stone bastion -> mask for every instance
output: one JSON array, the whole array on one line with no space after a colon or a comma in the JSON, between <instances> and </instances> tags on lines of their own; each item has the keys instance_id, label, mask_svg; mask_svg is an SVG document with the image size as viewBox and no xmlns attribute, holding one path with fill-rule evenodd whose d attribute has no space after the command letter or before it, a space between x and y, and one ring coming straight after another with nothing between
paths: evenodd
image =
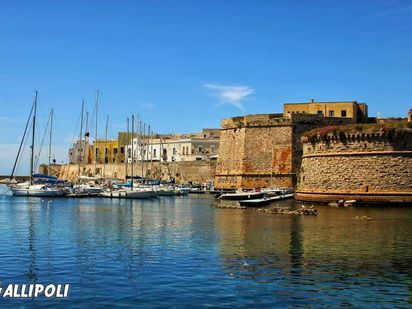
<instances>
[{"instance_id":1,"label":"stone bastion","mask_svg":"<svg viewBox=\"0 0 412 309\"><path fill-rule=\"evenodd\" d=\"M303 153L295 198L303 201L322 202L354 199L361 203L406 203L412 205L412 128L405 123L388 126L375 124L368 125L331 126L325 128L313 130L302 136Z\"/></svg>"}]
</instances>

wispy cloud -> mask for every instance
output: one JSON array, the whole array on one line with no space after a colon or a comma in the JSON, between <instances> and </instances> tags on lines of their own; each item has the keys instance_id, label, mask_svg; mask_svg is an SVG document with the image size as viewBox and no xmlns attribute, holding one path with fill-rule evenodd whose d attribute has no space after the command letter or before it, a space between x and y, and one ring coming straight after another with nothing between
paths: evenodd
<instances>
[{"instance_id":1,"label":"wispy cloud","mask_svg":"<svg viewBox=\"0 0 412 309\"><path fill-rule=\"evenodd\" d=\"M151 102L145 102L141 104L140 103L140 107L148 109L152 109L154 106L155 105Z\"/></svg>"},{"instance_id":2,"label":"wispy cloud","mask_svg":"<svg viewBox=\"0 0 412 309\"><path fill-rule=\"evenodd\" d=\"M251 95L255 93L255 89L251 87L247 86L237 85L230 85L232 86L217 84L211 84L210 83L202 85L206 88L212 91L215 96L217 96L221 103L225 103L230 104L242 110L244 110L243 104L241 103Z\"/></svg>"}]
</instances>

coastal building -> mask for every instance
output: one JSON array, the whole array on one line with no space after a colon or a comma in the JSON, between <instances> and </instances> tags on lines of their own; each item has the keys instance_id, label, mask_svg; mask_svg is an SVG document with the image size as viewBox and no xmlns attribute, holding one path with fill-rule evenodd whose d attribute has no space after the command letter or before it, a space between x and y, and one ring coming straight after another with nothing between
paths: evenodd
<instances>
[{"instance_id":1,"label":"coastal building","mask_svg":"<svg viewBox=\"0 0 412 309\"><path fill-rule=\"evenodd\" d=\"M115 163L117 162L118 154L119 154L118 147L118 141L116 140L103 140L98 139L97 141L94 141L93 148L92 157L92 161L93 163L96 157L96 163L100 164L107 163Z\"/></svg>"},{"instance_id":2,"label":"coastal building","mask_svg":"<svg viewBox=\"0 0 412 309\"><path fill-rule=\"evenodd\" d=\"M69 156L68 154L69 163L72 164L76 164L83 163L87 164L92 162L92 147L89 143L88 139L80 141L76 141L73 145L69 150Z\"/></svg>"},{"instance_id":3,"label":"coastal building","mask_svg":"<svg viewBox=\"0 0 412 309\"><path fill-rule=\"evenodd\" d=\"M316 102L312 99L311 102L301 103L285 103L284 106L283 116L287 118L294 114L316 114L324 117L343 118L348 118L353 119L354 123L366 123L368 119L368 109L366 103L359 103L356 101L347 101L325 102Z\"/></svg>"},{"instance_id":4,"label":"coastal building","mask_svg":"<svg viewBox=\"0 0 412 309\"><path fill-rule=\"evenodd\" d=\"M201 133L197 133L170 135L156 135L144 138L133 138L133 147L132 144L127 146L127 152L128 162L131 162L132 154L132 148L133 150L133 157L135 162L143 161L164 162L200 161L205 161L216 160L218 154L220 134L220 129L203 129Z\"/></svg>"},{"instance_id":5,"label":"coastal building","mask_svg":"<svg viewBox=\"0 0 412 309\"><path fill-rule=\"evenodd\" d=\"M127 145L131 144L132 137L137 137L137 133L132 134L131 132L118 132L118 137L117 142L118 140L118 145L117 150L118 148L118 153L116 159L116 163L124 163L126 159Z\"/></svg>"}]
</instances>

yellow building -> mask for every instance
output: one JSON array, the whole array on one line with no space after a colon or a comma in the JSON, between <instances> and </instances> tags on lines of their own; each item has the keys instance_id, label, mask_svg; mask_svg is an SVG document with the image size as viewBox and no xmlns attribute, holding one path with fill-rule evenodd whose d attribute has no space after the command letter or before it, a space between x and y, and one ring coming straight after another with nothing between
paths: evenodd
<instances>
[{"instance_id":1,"label":"yellow building","mask_svg":"<svg viewBox=\"0 0 412 309\"><path fill-rule=\"evenodd\" d=\"M132 134L131 132L118 132L118 154L116 159L116 163L124 163L126 159L127 144L128 145L130 145L134 134L135 139L137 137L137 133Z\"/></svg>"},{"instance_id":2,"label":"yellow building","mask_svg":"<svg viewBox=\"0 0 412 309\"><path fill-rule=\"evenodd\" d=\"M116 163L119 155L118 142L117 140L98 140L94 142L92 156L92 162L94 162L96 156L96 163L100 164L107 163Z\"/></svg>"},{"instance_id":3,"label":"yellow building","mask_svg":"<svg viewBox=\"0 0 412 309\"><path fill-rule=\"evenodd\" d=\"M359 103L356 101L328 102L315 102L312 100L311 102L303 103L285 103L283 115L289 118L291 114L299 113L304 114L317 114L326 117L351 118L353 119L355 123L366 123L368 118L368 109L366 103Z\"/></svg>"}]
</instances>

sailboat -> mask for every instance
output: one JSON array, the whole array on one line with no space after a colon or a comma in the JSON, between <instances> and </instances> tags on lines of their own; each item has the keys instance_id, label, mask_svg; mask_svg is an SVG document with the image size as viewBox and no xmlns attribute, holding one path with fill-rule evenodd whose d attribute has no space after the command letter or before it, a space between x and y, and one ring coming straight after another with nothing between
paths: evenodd
<instances>
[{"instance_id":1,"label":"sailboat","mask_svg":"<svg viewBox=\"0 0 412 309\"><path fill-rule=\"evenodd\" d=\"M138 187L134 187L134 151L133 147L134 143L132 141L131 156L131 181L130 188L125 188L127 187L111 190L107 190L99 195L103 197L114 198L118 198L139 199L144 199L157 197L156 192L150 187L144 187L140 186ZM134 115L132 115L132 136L134 136Z\"/></svg>"},{"instance_id":2,"label":"sailboat","mask_svg":"<svg viewBox=\"0 0 412 309\"><path fill-rule=\"evenodd\" d=\"M86 128L83 143L83 133L84 111L84 99L82 103L80 123L80 131L78 143L79 143L79 150L83 150L80 156L78 164L79 184L73 186L72 193L68 196L73 197L81 197L98 196L103 190L99 183L101 179L100 177L89 177L84 175L84 166L86 158L86 147L88 147L87 139L88 135L87 129L88 121L86 116ZM98 97L98 91L97 89L96 100L96 135L97 133L97 119Z\"/></svg>"},{"instance_id":3,"label":"sailboat","mask_svg":"<svg viewBox=\"0 0 412 309\"><path fill-rule=\"evenodd\" d=\"M36 122L37 104L38 93L39 92L35 91L35 97L34 101L24 133L21 145L20 146L15 163L12 174L13 175L15 170L16 164L20 155L21 148L23 144L27 130L28 125L33 113L32 126L32 139L31 143L30 170L29 181L25 183L17 184L10 187L12 194L16 196L46 197L58 197L63 195L63 189L58 188L54 185L50 183L46 183L36 184L33 182L34 174L34 157L35 135Z\"/></svg>"}]
</instances>

